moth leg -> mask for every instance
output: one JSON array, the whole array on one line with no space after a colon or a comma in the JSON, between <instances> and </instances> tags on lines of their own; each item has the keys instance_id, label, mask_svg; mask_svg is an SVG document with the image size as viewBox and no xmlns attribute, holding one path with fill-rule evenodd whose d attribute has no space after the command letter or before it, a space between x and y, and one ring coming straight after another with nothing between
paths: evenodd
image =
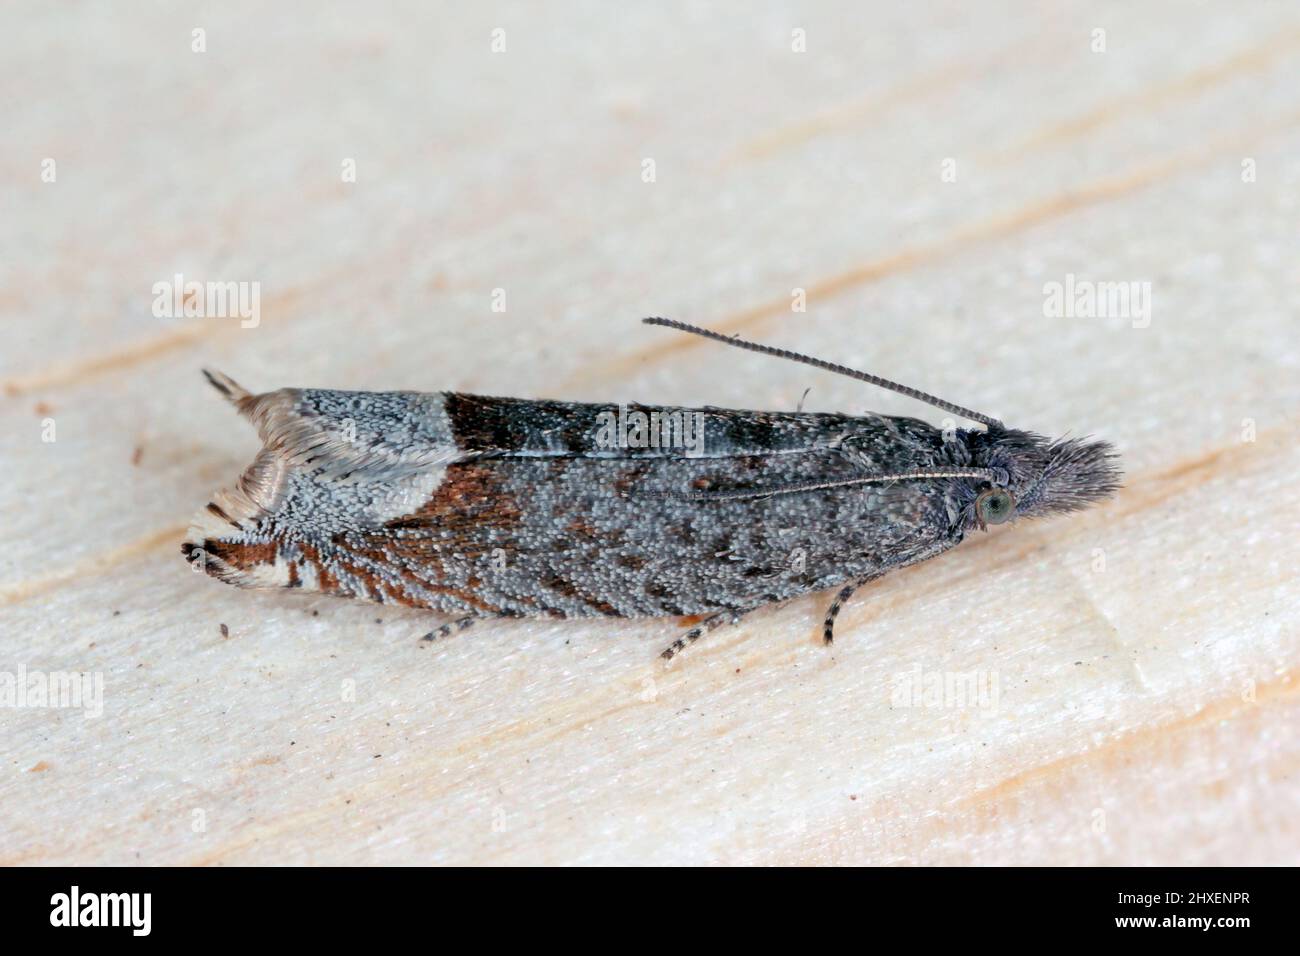
<instances>
[{"instance_id":1,"label":"moth leg","mask_svg":"<svg viewBox=\"0 0 1300 956\"><path fill-rule=\"evenodd\" d=\"M466 615L441 626L435 630L424 635L420 640L430 642L448 637L452 634L461 632L467 629L477 622L487 618L515 618L523 616L519 612L511 610L498 610L476 614Z\"/></svg>"},{"instance_id":2,"label":"moth leg","mask_svg":"<svg viewBox=\"0 0 1300 956\"><path fill-rule=\"evenodd\" d=\"M448 637L452 634L466 630L480 619L482 615L467 615L441 626L435 630L428 633L420 639L429 642Z\"/></svg>"},{"instance_id":3,"label":"moth leg","mask_svg":"<svg viewBox=\"0 0 1300 956\"><path fill-rule=\"evenodd\" d=\"M833 637L834 623L843 605L859 587L873 579L874 575L861 578L846 585L840 590L828 609L824 621L824 628L823 635L825 645L833 644Z\"/></svg>"},{"instance_id":4,"label":"moth leg","mask_svg":"<svg viewBox=\"0 0 1300 956\"><path fill-rule=\"evenodd\" d=\"M750 609L731 609L712 614L683 634L661 653L661 659L670 660L685 648L696 641L705 634L724 624L737 623Z\"/></svg>"}]
</instances>

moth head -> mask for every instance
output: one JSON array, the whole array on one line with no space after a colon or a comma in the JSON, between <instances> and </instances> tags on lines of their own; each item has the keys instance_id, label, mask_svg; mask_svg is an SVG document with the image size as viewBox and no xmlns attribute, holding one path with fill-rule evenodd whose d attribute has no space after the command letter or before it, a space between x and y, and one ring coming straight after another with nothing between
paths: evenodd
<instances>
[{"instance_id":1,"label":"moth head","mask_svg":"<svg viewBox=\"0 0 1300 956\"><path fill-rule=\"evenodd\" d=\"M974 463L993 472L997 477L991 481L975 482L964 515L969 526L982 527L1024 517L1040 517L1079 510L1112 496L1120 486L1121 473L1113 446L1106 442L1083 439L1050 439L1034 433L1009 429L991 429L972 435Z\"/></svg>"}]
</instances>

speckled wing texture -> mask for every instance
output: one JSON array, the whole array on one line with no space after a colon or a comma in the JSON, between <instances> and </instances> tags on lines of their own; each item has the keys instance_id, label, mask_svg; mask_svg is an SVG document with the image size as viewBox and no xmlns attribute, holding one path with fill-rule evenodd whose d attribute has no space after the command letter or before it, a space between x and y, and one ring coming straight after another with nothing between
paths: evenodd
<instances>
[{"instance_id":1,"label":"speckled wing texture","mask_svg":"<svg viewBox=\"0 0 1300 956\"><path fill-rule=\"evenodd\" d=\"M219 493L197 517L185 545L186 555L215 577L243 587L286 587L462 614L554 617L695 615L750 608L881 573L937 554L961 541L960 525L935 481L870 484L833 491L705 501L683 497L704 490L762 489L951 464L962 443L945 443L935 428L912 418L629 406L624 411L698 416L703 438L691 455L679 447L624 447L598 438L616 406L482 397L457 393L361 392L286 389L253 396L221 375L209 377L258 428L264 447L233 489Z\"/></svg>"}]
</instances>

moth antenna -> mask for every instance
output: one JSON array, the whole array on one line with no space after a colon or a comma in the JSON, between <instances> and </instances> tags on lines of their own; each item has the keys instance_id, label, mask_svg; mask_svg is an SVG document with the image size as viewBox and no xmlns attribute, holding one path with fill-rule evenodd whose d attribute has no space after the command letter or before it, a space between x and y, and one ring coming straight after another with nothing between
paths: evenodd
<instances>
[{"instance_id":1,"label":"moth antenna","mask_svg":"<svg viewBox=\"0 0 1300 956\"><path fill-rule=\"evenodd\" d=\"M662 317L648 317L641 320L646 324L667 327L724 343L732 346L797 362L869 383L920 401L992 428L1003 429L1003 424L999 420L918 390L887 379L830 362L784 349L760 344Z\"/></svg>"},{"instance_id":2,"label":"moth antenna","mask_svg":"<svg viewBox=\"0 0 1300 956\"><path fill-rule=\"evenodd\" d=\"M204 368L202 372L210 384L225 397L234 404L238 406L245 400L254 396L225 374L215 370L211 370Z\"/></svg>"},{"instance_id":3,"label":"moth antenna","mask_svg":"<svg viewBox=\"0 0 1300 956\"><path fill-rule=\"evenodd\" d=\"M992 481L996 479L991 470L982 468L954 468L941 470L919 470L875 475L830 481L795 484L765 488L710 492L658 493L645 496L683 500L739 500L851 487L872 483L909 480L921 480L945 478L976 478Z\"/></svg>"}]
</instances>

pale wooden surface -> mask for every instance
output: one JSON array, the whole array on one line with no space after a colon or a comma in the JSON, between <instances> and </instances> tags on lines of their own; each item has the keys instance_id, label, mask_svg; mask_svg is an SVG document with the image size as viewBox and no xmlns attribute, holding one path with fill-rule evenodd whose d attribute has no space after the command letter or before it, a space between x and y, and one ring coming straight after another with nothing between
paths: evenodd
<instances>
[{"instance_id":1,"label":"pale wooden surface","mask_svg":"<svg viewBox=\"0 0 1300 956\"><path fill-rule=\"evenodd\" d=\"M593 4L546 12L526 4L424 13L422 5L136 7L7 5L1 11L0 439L5 534L0 556L0 667L103 673L104 716L36 708L1 710L0 861L29 863L548 862L1296 863L1300 839L1300 604L1298 243L1300 14L1289 4L948 4L698 5L641 13ZM457 388L527 396L792 408L809 385L808 408L930 413L919 406L827 375L637 326L641 314L667 314L870 368L1041 431L1101 434L1121 447L1129 483L1116 502L1071 519L1006 528L868 588L846 609L833 653L816 642L826 594L756 614L666 668L655 658L675 623L495 623L431 649L418 644L429 616L295 594L240 592L190 573L177 550L189 516L251 459L257 440L197 376L211 364L251 387ZM261 282L262 324L152 317L150 286L174 275ZM1042 284L1065 276L1152 282L1154 320L1044 319ZM925 673L980 673L998 678L997 708L894 706L890 680L918 665ZM792 288L808 290L807 313L790 312ZM207 53L190 52L192 28L207 29ZM791 29L807 30L808 53L791 52ZM1107 52L1089 51L1093 28L1107 29ZM507 52L490 53L492 28L505 29ZM339 181L346 157L356 158L358 182ZM944 158L957 160L957 182L940 182ZM493 288L507 290L506 313L490 310ZM44 158L57 160L57 182L40 181Z\"/></svg>"}]
</instances>

